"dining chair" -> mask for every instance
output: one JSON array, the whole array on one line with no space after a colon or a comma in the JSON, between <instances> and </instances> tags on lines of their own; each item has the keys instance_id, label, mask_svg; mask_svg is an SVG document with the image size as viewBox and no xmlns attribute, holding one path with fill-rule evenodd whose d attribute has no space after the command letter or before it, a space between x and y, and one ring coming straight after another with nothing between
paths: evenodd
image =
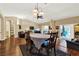
<instances>
[{"instance_id":1,"label":"dining chair","mask_svg":"<svg viewBox=\"0 0 79 59\"><path fill-rule=\"evenodd\" d=\"M49 54L50 56L50 51L52 54L52 48L54 52L55 57L56 55L56 40L58 36L58 33L56 32L54 33L50 33L50 38L45 41L48 41L48 44L46 46L43 42L42 46L41 44L40 53L42 49L45 48L48 56Z\"/></svg>"},{"instance_id":2,"label":"dining chair","mask_svg":"<svg viewBox=\"0 0 79 59\"><path fill-rule=\"evenodd\" d=\"M25 33L23 31L19 31L21 32L18 32L18 37L21 38L25 38Z\"/></svg>"},{"instance_id":3,"label":"dining chair","mask_svg":"<svg viewBox=\"0 0 79 59\"><path fill-rule=\"evenodd\" d=\"M28 51L29 51L30 55L34 56L32 55L38 55L38 50L35 45L33 41L32 41L30 36L30 32L29 31L25 33L26 46Z\"/></svg>"}]
</instances>

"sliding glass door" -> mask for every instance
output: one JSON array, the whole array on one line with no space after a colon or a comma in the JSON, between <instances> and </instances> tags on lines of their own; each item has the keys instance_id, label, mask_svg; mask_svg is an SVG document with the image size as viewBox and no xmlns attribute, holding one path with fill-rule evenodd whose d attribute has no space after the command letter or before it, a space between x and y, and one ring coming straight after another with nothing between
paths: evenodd
<instances>
[{"instance_id":1,"label":"sliding glass door","mask_svg":"<svg viewBox=\"0 0 79 59\"><path fill-rule=\"evenodd\" d=\"M74 25L72 24L69 24L65 25L60 25L59 34L60 32L60 37L66 39L70 39L74 38Z\"/></svg>"}]
</instances>

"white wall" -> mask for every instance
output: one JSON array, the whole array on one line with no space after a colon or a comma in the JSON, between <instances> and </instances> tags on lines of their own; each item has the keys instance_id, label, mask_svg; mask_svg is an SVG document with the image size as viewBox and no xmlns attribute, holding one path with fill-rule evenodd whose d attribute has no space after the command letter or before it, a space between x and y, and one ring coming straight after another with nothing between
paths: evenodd
<instances>
[{"instance_id":1,"label":"white wall","mask_svg":"<svg viewBox=\"0 0 79 59\"><path fill-rule=\"evenodd\" d=\"M20 30L26 31L24 30L29 30L30 25L31 26L34 26L34 28L39 28L38 24L27 20L24 20L20 19L20 24L22 29Z\"/></svg>"}]
</instances>

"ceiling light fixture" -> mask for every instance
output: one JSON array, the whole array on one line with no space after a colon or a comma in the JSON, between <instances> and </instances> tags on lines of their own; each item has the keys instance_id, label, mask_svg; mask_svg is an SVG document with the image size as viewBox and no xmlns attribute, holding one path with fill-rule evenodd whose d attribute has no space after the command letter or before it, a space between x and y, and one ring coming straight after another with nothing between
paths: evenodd
<instances>
[{"instance_id":1,"label":"ceiling light fixture","mask_svg":"<svg viewBox=\"0 0 79 59\"><path fill-rule=\"evenodd\" d=\"M37 3L33 11L33 16L38 19L43 19L44 11L43 13L42 8L39 8L38 3Z\"/></svg>"}]
</instances>

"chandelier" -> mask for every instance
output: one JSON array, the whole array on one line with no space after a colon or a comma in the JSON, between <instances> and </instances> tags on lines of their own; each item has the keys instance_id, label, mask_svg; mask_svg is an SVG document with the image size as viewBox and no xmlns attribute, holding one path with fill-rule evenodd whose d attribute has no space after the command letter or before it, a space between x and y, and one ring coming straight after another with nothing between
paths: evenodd
<instances>
[{"instance_id":1,"label":"chandelier","mask_svg":"<svg viewBox=\"0 0 79 59\"><path fill-rule=\"evenodd\" d=\"M38 2L33 10L33 16L38 19L43 19L44 11L43 13L42 8L39 8L38 4Z\"/></svg>"}]
</instances>

